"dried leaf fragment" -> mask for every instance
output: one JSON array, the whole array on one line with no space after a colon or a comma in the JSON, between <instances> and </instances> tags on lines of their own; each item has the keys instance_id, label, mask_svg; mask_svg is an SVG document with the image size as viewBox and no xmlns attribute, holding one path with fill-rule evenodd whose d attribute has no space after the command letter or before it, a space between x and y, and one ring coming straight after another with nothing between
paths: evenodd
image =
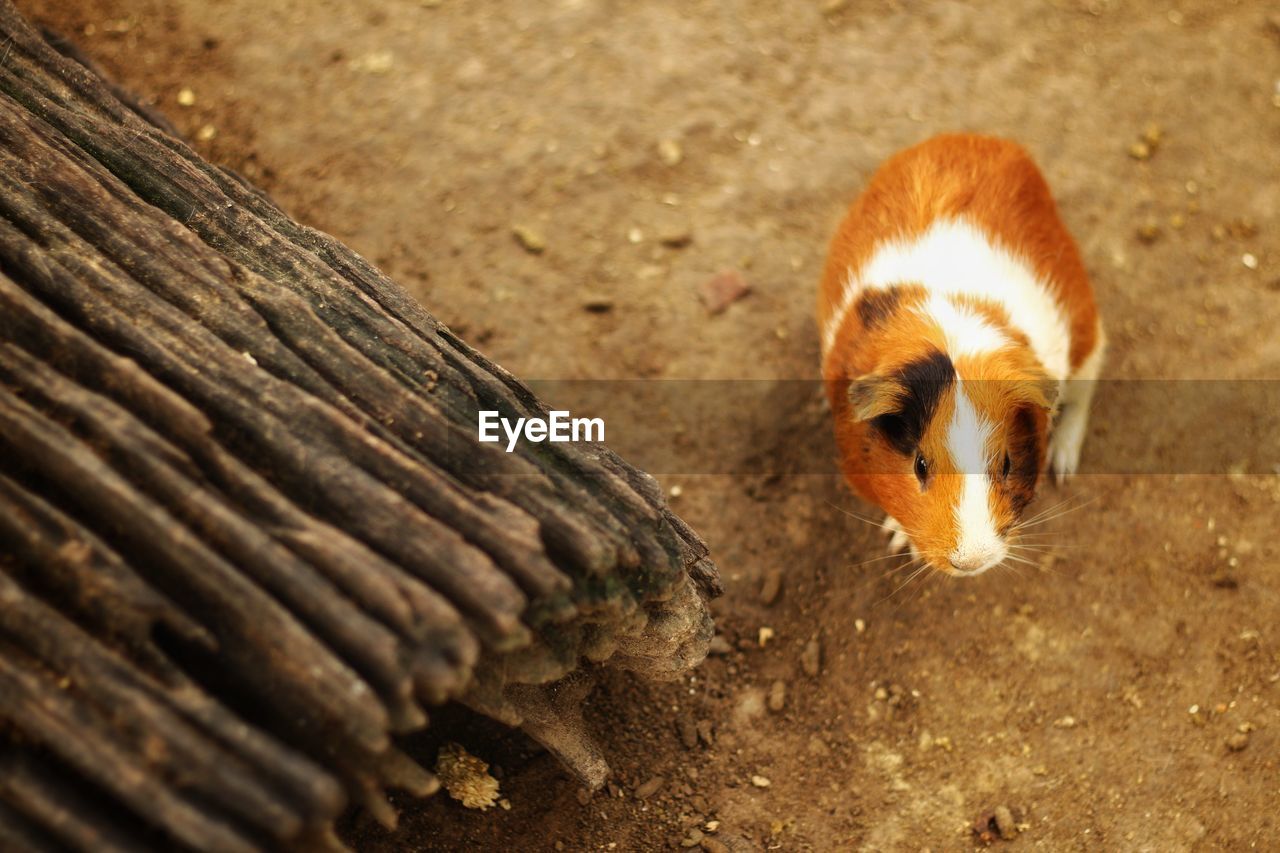
<instances>
[{"instance_id":1,"label":"dried leaf fragment","mask_svg":"<svg viewBox=\"0 0 1280 853\"><path fill-rule=\"evenodd\" d=\"M488 764L467 752L461 745L449 741L439 751L435 771L450 796L461 802L464 807L486 809L497 803L500 782L488 773Z\"/></svg>"}]
</instances>

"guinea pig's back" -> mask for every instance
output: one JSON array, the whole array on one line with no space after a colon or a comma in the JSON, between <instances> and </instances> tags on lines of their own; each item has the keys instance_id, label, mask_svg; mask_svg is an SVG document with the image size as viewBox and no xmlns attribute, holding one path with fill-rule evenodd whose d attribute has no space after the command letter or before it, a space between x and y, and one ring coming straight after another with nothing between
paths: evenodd
<instances>
[{"instance_id":1,"label":"guinea pig's back","mask_svg":"<svg viewBox=\"0 0 1280 853\"><path fill-rule=\"evenodd\" d=\"M1077 247L1062 222L1045 180L1027 153L1016 143L993 137L959 134L937 136L896 154L882 164L844 218L831 245L819 293L818 316L825 351L829 349L859 293L869 287L915 282L950 293L967 293L1004 302L1014 324L1028 324L1028 335L1039 342L1050 370L1064 374L1075 368L1094 348L1098 331L1093 295Z\"/></svg>"}]
</instances>

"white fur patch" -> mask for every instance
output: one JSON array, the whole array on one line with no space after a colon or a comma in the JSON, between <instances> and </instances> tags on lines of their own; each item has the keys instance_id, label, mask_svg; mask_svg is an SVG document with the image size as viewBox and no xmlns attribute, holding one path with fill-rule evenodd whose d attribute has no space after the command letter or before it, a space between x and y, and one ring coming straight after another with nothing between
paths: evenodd
<instances>
[{"instance_id":1,"label":"white fur patch","mask_svg":"<svg viewBox=\"0 0 1280 853\"><path fill-rule=\"evenodd\" d=\"M840 304L828 320L822 331L822 348L824 355L830 348L836 333L846 318L859 297L867 287L862 280L850 272L844 285Z\"/></svg>"},{"instance_id":2,"label":"white fur patch","mask_svg":"<svg viewBox=\"0 0 1280 853\"><path fill-rule=\"evenodd\" d=\"M861 293L868 289L915 283L940 296L971 296L993 300L1004 308L1012 326L1026 335L1036 356L1051 377L1062 378L1069 374L1069 324L1047 282L1038 279L1028 261L993 243L974 225L961 219L938 220L920 237L907 241L884 242L857 275L851 273L840 304L822 332L825 352Z\"/></svg>"},{"instance_id":3,"label":"white fur patch","mask_svg":"<svg viewBox=\"0 0 1280 853\"><path fill-rule=\"evenodd\" d=\"M958 533L956 548L948 557L957 569L968 574L978 574L999 563L1007 556L1007 549L996 529L990 505L991 481L988 462L988 449L994 426L978 413L958 377L954 415L948 431L947 444L958 472L963 478L959 500L955 508L955 521Z\"/></svg>"},{"instance_id":4,"label":"white fur patch","mask_svg":"<svg viewBox=\"0 0 1280 853\"><path fill-rule=\"evenodd\" d=\"M957 304L945 296L935 292L928 299L922 307L922 313L933 320L942 330L946 343L946 351L952 359L992 352L1009 344L1010 340L1003 332L970 307Z\"/></svg>"}]
</instances>

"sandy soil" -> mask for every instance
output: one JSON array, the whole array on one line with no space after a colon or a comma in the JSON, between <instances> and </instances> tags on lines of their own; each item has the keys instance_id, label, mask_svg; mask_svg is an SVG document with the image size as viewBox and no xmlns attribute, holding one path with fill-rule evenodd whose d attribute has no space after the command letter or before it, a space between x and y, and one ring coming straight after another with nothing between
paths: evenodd
<instances>
[{"instance_id":1,"label":"sandy soil","mask_svg":"<svg viewBox=\"0 0 1280 853\"><path fill-rule=\"evenodd\" d=\"M844 206L881 158L938 130L976 129L1021 139L1041 162L1094 277L1112 343L1106 376L1223 379L1280 378L1280 20L1268 2L795 2L623 2L465 3L460 0L191 0L19 0L24 11L71 35L120 81L159 106L207 157L245 173L301 220L337 235L413 290L429 308L518 375L533 378L812 379L817 369L811 302L826 241ZM1067 498L1074 510L1048 523L1056 544L1041 564L958 583L923 575L907 585L880 561L876 532L841 511L866 512L831 475L673 473L662 479L683 491L675 505L710 541L729 590L714 608L726 647L683 683L655 686L617 677L598 692L589 709L617 769L610 789L583 803L573 780L519 735L459 716L460 740L499 766L510 811L467 812L445 797L405 805L400 831L391 835L356 819L346 830L360 849L646 850L702 844L708 850L955 850L984 845L1091 850L1275 849L1280 842L1280 479L1267 422L1244 419L1231 429L1235 474L1180 470L1176 456L1162 475L1093 474L1040 498L1040 509ZM744 458L785 460L828 443L826 416L810 395L780 410L751 413ZM703 281L720 269L740 269L754 292L712 318L697 297ZM1143 432L1099 407L1085 461L1142 442ZM724 451L724 435L697 427L679 436L690 457ZM1004 806L1021 829L1012 843L973 832ZM1181 416L1188 436L1211 431L1224 413L1191 405ZM537 231L547 248L535 256L512 239L514 224ZM1161 140L1146 160L1129 151L1153 123ZM771 605L759 593L769 572L781 573L781 591ZM807 676L801 657L816 639L821 671ZM664 782L645 800L635 790L657 775ZM670 249L660 239L683 231L692 242Z\"/></svg>"}]
</instances>

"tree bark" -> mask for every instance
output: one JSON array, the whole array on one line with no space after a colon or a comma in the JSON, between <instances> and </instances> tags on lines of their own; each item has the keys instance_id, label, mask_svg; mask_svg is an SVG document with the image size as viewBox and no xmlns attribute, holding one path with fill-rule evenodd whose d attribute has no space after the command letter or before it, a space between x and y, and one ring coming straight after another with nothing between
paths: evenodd
<instances>
[{"instance_id":1,"label":"tree bark","mask_svg":"<svg viewBox=\"0 0 1280 853\"><path fill-rule=\"evenodd\" d=\"M427 725L426 706L455 699L529 731L594 786L603 782L604 759L586 736L577 710L595 668L614 665L665 679L701 661L712 630L705 600L719 593L718 575L700 538L669 510L655 481L598 444L523 444L513 453L475 440L478 410L545 418L548 409L518 380L467 346L394 283L334 239L294 222L238 176L202 161L159 119L106 82L64 41L51 43L0 0L0 843L40 849L124 850L173 845L212 850L340 848L331 822L350 800L392 825L389 786L430 795L437 780L398 749L394 737Z\"/></svg>"}]
</instances>

